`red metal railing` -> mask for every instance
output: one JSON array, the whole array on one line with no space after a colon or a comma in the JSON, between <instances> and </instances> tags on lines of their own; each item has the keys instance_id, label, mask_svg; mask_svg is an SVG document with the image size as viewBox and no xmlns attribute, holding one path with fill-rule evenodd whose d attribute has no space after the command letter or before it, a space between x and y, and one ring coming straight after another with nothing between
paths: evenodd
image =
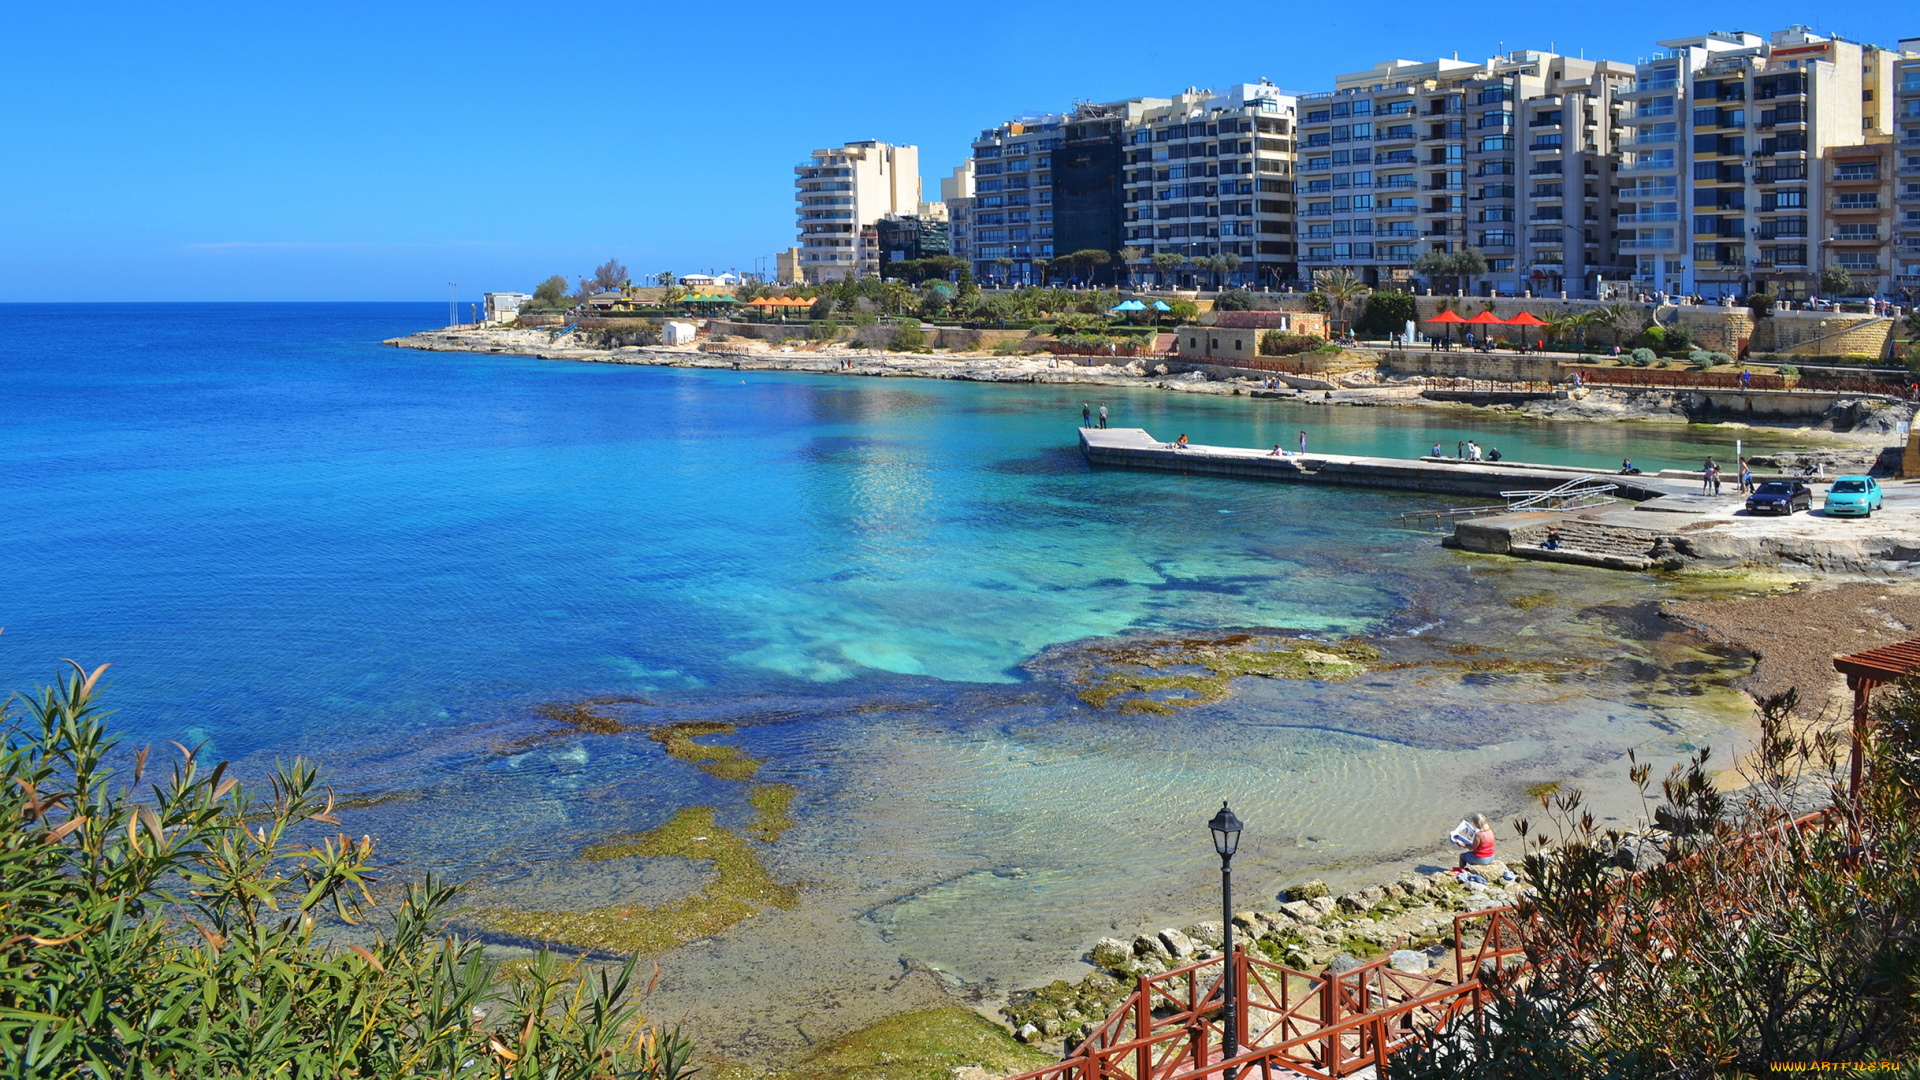
<instances>
[{"instance_id":1,"label":"red metal railing","mask_svg":"<svg viewBox=\"0 0 1920 1080\"><path fill-rule=\"evenodd\" d=\"M1139 980L1137 988L1062 1061L1013 1080L1165 1080L1209 1077L1232 1064L1243 1077L1256 1068L1264 1078L1278 1071L1332 1080L1378 1065L1421 1033L1483 1003L1482 964L1503 963L1520 951L1512 907L1456 916L1454 969L1415 974L1394 970L1384 957L1342 973L1297 971L1235 950L1235 976L1242 988L1235 1022L1241 1052L1231 1060L1222 1060L1224 999L1221 984L1222 962L1218 957ZM1480 939L1474 947L1459 944L1471 935Z\"/></svg>"},{"instance_id":2,"label":"red metal railing","mask_svg":"<svg viewBox=\"0 0 1920 1080\"><path fill-rule=\"evenodd\" d=\"M1907 395L1907 385L1898 373L1890 373L1885 376L1843 376L1813 373L1803 374L1796 379L1773 375L1751 374L1743 383L1741 373L1704 371L1621 368L1580 368L1582 380L1591 385L1617 385L1683 389L1780 390L1794 389L1832 392Z\"/></svg>"}]
</instances>

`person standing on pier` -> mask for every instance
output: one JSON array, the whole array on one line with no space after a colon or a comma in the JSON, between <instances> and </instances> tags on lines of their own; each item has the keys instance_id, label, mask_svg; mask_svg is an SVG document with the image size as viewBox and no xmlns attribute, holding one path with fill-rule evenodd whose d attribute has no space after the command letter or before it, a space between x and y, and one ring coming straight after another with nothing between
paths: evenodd
<instances>
[{"instance_id":1,"label":"person standing on pier","mask_svg":"<svg viewBox=\"0 0 1920 1080\"><path fill-rule=\"evenodd\" d=\"M1108 409L1104 402L1099 408L1098 414L1099 420L1099 428L1104 429L1108 427Z\"/></svg>"},{"instance_id":2,"label":"person standing on pier","mask_svg":"<svg viewBox=\"0 0 1920 1080\"><path fill-rule=\"evenodd\" d=\"M1739 485L1740 494L1750 494L1754 490L1751 467L1747 459L1741 456L1738 460L1737 469Z\"/></svg>"},{"instance_id":3,"label":"person standing on pier","mask_svg":"<svg viewBox=\"0 0 1920 1080\"><path fill-rule=\"evenodd\" d=\"M1083 428L1092 426L1091 411L1090 403L1083 403Z\"/></svg>"},{"instance_id":4,"label":"person standing on pier","mask_svg":"<svg viewBox=\"0 0 1920 1080\"><path fill-rule=\"evenodd\" d=\"M1302 429L1298 434L1298 441L1299 453L1304 454L1307 449L1307 433Z\"/></svg>"}]
</instances>

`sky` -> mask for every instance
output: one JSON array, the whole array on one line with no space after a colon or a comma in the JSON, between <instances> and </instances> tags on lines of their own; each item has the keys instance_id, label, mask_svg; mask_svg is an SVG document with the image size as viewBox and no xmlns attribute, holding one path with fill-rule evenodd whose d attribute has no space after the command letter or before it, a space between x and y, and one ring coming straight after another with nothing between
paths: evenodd
<instances>
[{"instance_id":1,"label":"sky","mask_svg":"<svg viewBox=\"0 0 1920 1080\"><path fill-rule=\"evenodd\" d=\"M8 4L0 90L9 106L0 166L0 302L108 301L426 300L532 287L555 272L575 278L616 257L634 274L765 268L794 238L792 170L812 149L866 138L919 145L928 199L980 130L1027 113L1267 78L1291 91L1330 90L1334 76L1386 59L1481 58L1522 47L1636 62L1662 39L1726 28L1765 33L1794 22L1876 45L1920 35L1920 8L1907 1L1475 5L1416 3L1209 5L978 2L956 5L759 2L573 6L407 3L373 4Z\"/></svg>"}]
</instances>

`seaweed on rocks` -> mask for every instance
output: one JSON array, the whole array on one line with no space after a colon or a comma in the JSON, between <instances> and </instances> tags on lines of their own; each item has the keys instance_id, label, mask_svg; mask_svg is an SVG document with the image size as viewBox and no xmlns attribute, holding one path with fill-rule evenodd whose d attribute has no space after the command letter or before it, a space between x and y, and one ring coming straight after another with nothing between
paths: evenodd
<instances>
[{"instance_id":1,"label":"seaweed on rocks","mask_svg":"<svg viewBox=\"0 0 1920 1080\"><path fill-rule=\"evenodd\" d=\"M1269 678L1341 681L1363 674L1381 656L1377 648L1356 637L1333 643L1238 632L1222 636L1126 641L1087 647L1072 679L1080 699L1094 708L1136 713L1164 714L1176 709L1219 701L1228 695L1233 678L1253 676Z\"/></svg>"}]
</instances>

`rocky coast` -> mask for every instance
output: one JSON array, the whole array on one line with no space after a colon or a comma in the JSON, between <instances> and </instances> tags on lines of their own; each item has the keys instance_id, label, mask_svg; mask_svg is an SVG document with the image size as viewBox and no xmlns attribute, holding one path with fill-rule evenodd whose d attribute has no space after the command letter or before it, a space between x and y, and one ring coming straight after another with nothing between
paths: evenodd
<instances>
[{"instance_id":1,"label":"rocky coast","mask_svg":"<svg viewBox=\"0 0 1920 1080\"><path fill-rule=\"evenodd\" d=\"M1589 422L1637 421L1682 424L1698 422L1712 410L1699 394L1679 389L1587 387L1515 399L1428 392L1452 380L1381 373L1381 356L1367 349L1351 350L1321 376L1282 375L1271 389L1260 379L1208 366L1137 360L1098 362L1096 357L1057 357L1043 353L992 355L964 352L879 352L839 342L790 341L778 343L742 338L683 347L635 343L614 330L451 328L388 339L385 345L422 350L529 356L545 359L657 366L1044 384L1136 387L1184 393L1292 399L1311 404L1369 407L1417 407L1505 413L1533 418ZM1753 424L1813 438L1844 451L1879 450L1914 413L1914 405L1861 396L1809 402L1806 409Z\"/></svg>"}]
</instances>

